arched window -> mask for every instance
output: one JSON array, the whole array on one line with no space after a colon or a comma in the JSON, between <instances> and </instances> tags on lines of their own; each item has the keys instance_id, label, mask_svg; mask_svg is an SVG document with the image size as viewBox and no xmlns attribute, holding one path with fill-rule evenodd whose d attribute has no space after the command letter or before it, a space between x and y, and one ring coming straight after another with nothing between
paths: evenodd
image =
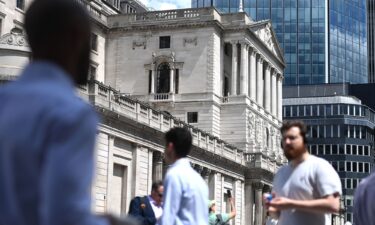
<instances>
[{"instance_id":1,"label":"arched window","mask_svg":"<svg viewBox=\"0 0 375 225\"><path fill-rule=\"evenodd\" d=\"M168 63L163 63L159 65L157 70L156 89L156 93L169 93L170 91L170 68Z\"/></svg>"}]
</instances>

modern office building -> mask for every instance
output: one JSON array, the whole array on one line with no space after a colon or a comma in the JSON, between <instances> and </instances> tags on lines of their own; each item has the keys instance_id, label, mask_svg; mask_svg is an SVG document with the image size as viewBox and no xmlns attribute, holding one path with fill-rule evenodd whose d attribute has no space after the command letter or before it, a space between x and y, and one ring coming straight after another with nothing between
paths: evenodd
<instances>
[{"instance_id":1,"label":"modern office building","mask_svg":"<svg viewBox=\"0 0 375 225\"><path fill-rule=\"evenodd\" d=\"M361 100L354 96L348 94L353 92L349 84L330 84L328 85L317 85L289 86L285 87L284 93L285 97L283 101L283 114L285 120L296 119L302 120L309 126L309 150L311 154L324 158L329 161L339 174L343 188L343 208L342 215L345 221L353 222L353 197L355 189L361 180L370 174L374 165L374 140L375 114L373 110L367 106L363 104Z\"/></svg>"},{"instance_id":2,"label":"modern office building","mask_svg":"<svg viewBox=\"0 0 375 225\"><path fill-rule=\"evenodd\" d=\"M202 7L215 6L221 13L245 12L252 18L257 21L270 19L277 35L278 40L285 54L285 59L287 64L285 72L285 85L330 83L341 83L345 82L356 83L366 83L368 80L367 47L366 0L253 0L192 0L192 7Z\"/></svg>"},{"instance_id":3,"label":"modern office building","mask_svg":"<svg viewBox=\"0 0 375 225\"><path fill-rule=\"evenodd\" d=\"M367 22L368 28L368 66L369 80L368 78L369 83L375 83L375 31L374 27L375 23L375 1L373 0L367 0L367 16L368 24Z\"/></svg>"}]
</instances>

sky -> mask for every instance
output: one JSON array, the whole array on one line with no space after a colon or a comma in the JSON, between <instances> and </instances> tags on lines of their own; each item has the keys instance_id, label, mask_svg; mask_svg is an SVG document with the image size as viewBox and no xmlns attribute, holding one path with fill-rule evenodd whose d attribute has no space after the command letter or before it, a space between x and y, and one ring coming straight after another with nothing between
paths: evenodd
<instances>
[{"instance_id":1,"label":"sky","mask_svg":"<svg viewBox=\"0 0 375 225\"><path fill-rule=\"evenodd\" d=\"M148 7L150 7L156 10L166 10L184 8L190 8L191 4L191 0L138 0L147 6Z\"/></svg>"}]
</instances>

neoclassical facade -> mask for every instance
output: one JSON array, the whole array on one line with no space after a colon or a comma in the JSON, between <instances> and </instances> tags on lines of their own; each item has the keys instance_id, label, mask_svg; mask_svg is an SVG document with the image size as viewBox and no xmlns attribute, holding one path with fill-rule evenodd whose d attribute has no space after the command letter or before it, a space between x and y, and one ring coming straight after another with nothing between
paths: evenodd
<instances>
[{"instance_id":1,"label":"neoclassical facade","mask_svg":"<svg viewBox=\"0 0 375 225\"><path fill-rule=\"evenodd\" d=\"M163 162L164 142L164 132L177 125L187 127L193 135L193 149L189 156L193 167L200 173L208 185L210 198L216 200L218 212L228 211L226 190L232 190L238 214L232 224L249 224L262 225L265 214L262 204L262 194L271 190L273 175L285 161L280 148L281 100L284 60L269 21L254 22L243 13L222 15L212 8L149 12L134 14L120 14L121 10L101 0L85 1L80 1L92 14L93 27L90 75L91 79L88 85L78 88L78 93L95 107L102 119L97 132L96 159L96 175L92 190L93 208L97 213L110 212L120 215L126 214L130 200L135 196L149 194L153 181L162 179L168 166ZM11 0L0 2L1 29L0 46L0 76L2 81L15 79L29 60L30 53L22 28L23 11ZM21 26L10 12L17 12Z\"/></svg>"}]
</instances>

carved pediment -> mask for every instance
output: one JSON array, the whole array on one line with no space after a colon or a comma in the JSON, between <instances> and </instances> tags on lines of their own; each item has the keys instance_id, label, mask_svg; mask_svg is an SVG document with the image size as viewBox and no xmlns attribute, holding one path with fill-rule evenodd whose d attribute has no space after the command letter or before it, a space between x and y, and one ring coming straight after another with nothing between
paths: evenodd
<instances>
[{"instance_id":1,"label":"carved pediment","mask_svg":"<svg viewBox=\"0 0 375 225\"><path fill-rule=\"evenodd\" d=\"M264 21L254 24L251 29L259 38L270 51L277 56L280 60L284 62L283 54L281 50L277 40L276 35L271 26L270 22Z\"/></svg>"}]
</instances>

